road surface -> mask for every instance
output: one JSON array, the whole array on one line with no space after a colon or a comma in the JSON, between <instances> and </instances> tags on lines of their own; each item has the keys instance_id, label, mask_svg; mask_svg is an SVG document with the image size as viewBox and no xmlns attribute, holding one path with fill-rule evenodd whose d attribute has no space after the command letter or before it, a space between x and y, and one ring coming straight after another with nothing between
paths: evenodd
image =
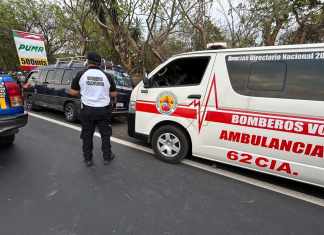
<instances>
[{"instance_id":1,"label":"road surface","mask_svg":"<svg viewBox=\"0 0 324 235\"><path fill-rule=\"evenodd\" d=\"M95 137L95 167L87 168L83 165L78 131L30 116L29 125L20 132L14 146L0 150L0 234L16 235L57 234L87 234L133 234L145 235L174 234L178 235L201 234L303 234L324 234L324 208L310 203L188 166L184 165L170 165L154 159L150 154L121 145L113 143L113 150L118 158L108 166L103 166L100 154L100 139ZM317 187L309 187L312 189L321 192Z\"/></svg>"}]
</instances>

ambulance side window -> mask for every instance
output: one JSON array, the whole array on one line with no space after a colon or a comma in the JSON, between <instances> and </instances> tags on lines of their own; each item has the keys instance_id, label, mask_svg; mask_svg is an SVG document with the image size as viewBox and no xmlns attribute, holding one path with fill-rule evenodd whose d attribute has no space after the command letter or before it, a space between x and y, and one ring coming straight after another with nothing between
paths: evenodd
<instances>
[{"instance_id":1,"label":"ambulance side window","mask_svg":"<svg viewBox=\"0 0 324 235\"><path fill-rule=\"evenodd\" d=\"M183 58L177 59L173 61L166 65L162 68L151 78L153 83L153 87L167 87L186 86L190 86L199 85L205 73L205 71L208 65L210 60L210 56L205 56L203 57L197 57Z\"/></svg>"},{"instance_id":2,"label":"ambulance side window","mask_svg":"<svg viewBox=\"0 0 324 235\"><path fill-rule=\"evenodd\" d=\"M286 90L284 96L285 98L296 99L324 101L324 57L323 59L313 60L293 60L288 62L287 81Z\"/></svg>"},{"instance_id":3,"label":"ambulance side window","mask_svg":"<svg viewBox=\"0 0 324 235\"><path fill-rule=\"evenodd\" d=\"M287 68L286 63L282 62L254 62L256 63L252 63L251 67L250 74L248 81L248 87L250 90L259 91L282 91L284 87L284 84L286 76L286 72Z\"/></svg>"},{"instance_id":4,"label":"ambulance side window","mask_svg":"<svg viewBox=\"0 0 324 235\"><path fill-rule=\"evenodd\" d=\"M246 55L237 58L240 60L229 60L235 57L226 56L226 63L232 88L236 92L242 95L258 97L277 98L292 99L309 100L324 101L324 58L304 59L295 59L275 61L261 61L257 62L246 59ZM320 56L320 51L316 53Z\"/></svg>"}]
</instances>

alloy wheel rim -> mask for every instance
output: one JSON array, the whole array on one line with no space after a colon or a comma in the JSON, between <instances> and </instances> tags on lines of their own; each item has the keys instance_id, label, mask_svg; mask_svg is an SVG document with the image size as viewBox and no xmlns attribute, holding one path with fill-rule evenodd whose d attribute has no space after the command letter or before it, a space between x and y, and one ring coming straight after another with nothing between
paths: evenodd
<instances>
[{"instance_id":1,"label":"alloy wheel rim","mask_svg":"<svg viewBox=\"0 0 324 235\"><path fill-rule=\"evenodd\" d=\"M68 120L71 120L74 114L74 112L72 107L66 107L66 111L65 114Z\"/></svg>"},{"instance_id":2,"label":"alloy wheel rim","mask_svg":"<svg viewBox=\"0 0 324 235\"><path fill-rule=\"evenodd\" d=\"M30 100L26 100L25 106L27 111L31 111L32 107L32 102Z\"/></svg>"},{"instance_id":3,"label":"alloy wheel rim","mask_svg":"<svg viewBox=\"0 0 324 235\"><path fill-rule=\"evenodd\" d=\"M178 137L171 133L164 133L160 135L157 142L157 146L160 153L164 156L168 158L172 158L179 154L181 150L181 145L180 141Z\"/></svg>"}]
</instances>

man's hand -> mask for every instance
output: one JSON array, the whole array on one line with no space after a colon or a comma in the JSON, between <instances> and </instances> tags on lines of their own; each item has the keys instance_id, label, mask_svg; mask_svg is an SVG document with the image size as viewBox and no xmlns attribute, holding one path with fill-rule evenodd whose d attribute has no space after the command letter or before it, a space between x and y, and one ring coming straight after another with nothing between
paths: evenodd
<instances>
[{"instance_id":1,"label":"man's hand","mask_svg":"<svg viewBox=\"0 0 324 235\"><path fill-rule=\"evenodd\" d=\"M80 95L80 91L76 90L70 88L67 93L71 96L79 96Z\"/></svg>"},{"instance_id":2,"label":"man's hand","mask_svg":"<svg viewBox=\"0 0 324 235\"><path fill-rule=\"evenodd\" d=\"M117 100L117 91L112 91L110 92L111 102L114 104L116 104Z\"/></svg>"},{"instance_id":3,"label":"man's hand","mask_svg":"<svg viewBox=\"0 0 324 235\"><path fill-rule=\"evenodd\" d=\"M29 83L27 82L25 83L21 86L25 89L31 88L33 86Z\"/></svg>"},{"instance_id":4,"label":"man's hand","mask_svg":"<svg viewBox=\"0 0 324 235\"><path fill-rule=\"evenodd\" d=\"M110 96L113 97L117 97L117 91L112 91L114 92L110 92Z\"/></svg>"}]
</instances>

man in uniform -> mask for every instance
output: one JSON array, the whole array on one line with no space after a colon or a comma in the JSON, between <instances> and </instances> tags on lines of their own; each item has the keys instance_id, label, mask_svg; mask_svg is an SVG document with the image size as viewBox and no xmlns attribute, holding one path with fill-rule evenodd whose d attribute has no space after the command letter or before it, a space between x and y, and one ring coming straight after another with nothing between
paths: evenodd
<instances>
[{"instance_id":1,"label":"man in uniform","mask_svg":"<svg viewBox=\"0 0 324 235\"><path fill-rule=\"evenodd\" d=\"M87 166L93 166L92 154L93 146L93 137L96 127L98 127L102 141L102 149L104 164L108 165L115 155L111 151L110 137L112 133L111 122L112 108L111 101L111 97L116 97L117 93L115 83L112 77L104 72L100 67L101 63L101 56L94 52L89 52L87 55L87 69L78 73L72 82L69 92L70 96L76 96L81 95L81 108L80 119L82 128L81 137L83 141L83 152L84 160Z\"/></svg>"}]
</instances>

